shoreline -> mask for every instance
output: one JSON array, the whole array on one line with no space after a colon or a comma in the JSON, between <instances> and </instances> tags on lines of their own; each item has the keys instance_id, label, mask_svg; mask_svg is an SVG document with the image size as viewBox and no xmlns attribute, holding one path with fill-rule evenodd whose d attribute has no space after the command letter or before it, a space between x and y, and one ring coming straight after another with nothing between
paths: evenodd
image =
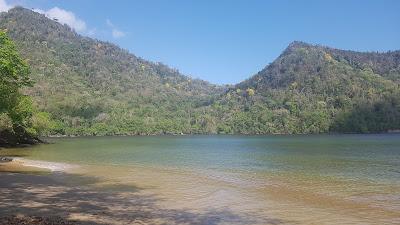
<instances>
[{"instance_id":1,"label":"shoreline","mask_svg":"<svg viewBox=\"0 0 400 225\"><path fill-rule=\"evenodd\" d=\"M21 157L11 162L0 163L0 197L0 225L8 224L70 224L210 224L294 224L309 224L314 221L321 221L319 214L323 214L333 222L337 214L343 217L344 221L359 223L365 218L361 215L378 213L382 218L367 217L372 220L382 221L386 216L389 222L397 214L391 209L375 208L348 200L343 200L321 193L311 193L306 190L299 189L299 182L280 183L279 178L270 177L270 182L265 184L262 188L256 187L258 193L248 193L247 188L253 187L241 186L238 190L236 184L211 177L206 174L196 174L179 171L162 171L158 169L126 168L118 166L91 166L90 170L83 165L83 170L56 170L52 171L46 166L58 163L38 161L31 162ZM309 207L319 213L304 215L302 210L297 211L295 207L305 207ZM250 205L245 207L229 203L243 201ZM129 178L118 179L121 174L129 170ZM261 196L266 197L267 203L254 201ZM174 182L184 177L185 185ZM198 179L202 180L202 185L198 186ZM254 209L255 206L257 211L245 211ZM212 220L221 221L216 223ZM291 207L286 206L290 203Z\"/></svg>"},{"instance_id":2,"label":"shoreline","mask_svg":"<svg viewBox=\"0 0 400 225\"><path fill-rule=\"evenodd\" d=\"M78 167L78 165L74 165L65 163L52 162L48 161L34 160L27 159L20 157L7 157L7 156L3 158L7 158L12 160L8 161L0 162L0 172L6 172L4 171L11 172L67 172L72 169Z\"/></svg>"},{"instance_id":3,"label":"shoreline","mask_svg":"<svg viewBox=\"0 0 400 225\"><path fill-rule=\"evenodd\" d=\"M59 224L87 224L96 225L113 224L117 225L134 224L267 224L269 220L273 221L281 219L273 218L256 217L227 208L216 207L206 208L189 208L181 205L175 200L166 203L164 197L151 186L137 186L137 182L131 183L117 182L88 174L69 173L65 171L53 172L42 168L27 166L19 160L0 164L0 198L0 225L7 224L32 224L36 225ZM175 188L167 187L168 190L175 191ZM166 186L170 184L163 182Z\"/></svg>"},{"instance_id":4,"label":"shoreline","mask_svg":"<svg viewBox=\"0 0 400 225\"><path fill-rule=\"evenodd\" d=\"M40 138L68 138L91 137L135 137L158 136L162 137L165 136L296 136L319 135L367 135L390 134L400 134L400 130L387 130L389 131L361 133L363 132L337 132L315 133L261 133L257 134L257 133L252 134L240 133L169 133L161 134L163 133L145 134L124 134L102 135L55 135L43 136Z\"/></svg>"},{"instance_id":5,"label":"shoreline","mask_svg":"<svg viewBox=\"0 0 400 225\"><path fill-rule=\"evenodd\" d=\"M47 139L64 139L85 138L108 137L180 137L191 136L189 137L197 136L201 137L202 136L215 136L213 137L222 136L235 137L239 136L254 137L290 137L313 136L330 136L353 135L400 135L400 130L395 130L393 131L389 131L373 133L337 133L333 132L327 133L322 133L300 134L288 134L284 133L266 134L210 134L163 134L136 134L128 135L130 134L102 135L56 135L42 136L37 138L38 142L33 143L29 144L24 143L13 145L0 145L0 154L3 149L23 148L28 148L36 146L42 144L54 144Z\"/></svg>"},{"instance_id":6,"label":"shoreline","mask_svg":"<svg viewBox=\"0 0 400 225\"><path fill-rule=\"evenodd\" d=\"M77 138L106 137L169 137L200 136L229 136L233 137L238 136L246 136L250 137L252 136L257 137L261 137L266 136L264 137L285 136L291 137L296 136L326 136L349 135L395 135L400 134L400 131L387 131L385 132L363 133L356 133L358 132L350 133L340 133L336 132L322 133L301 133L297 134L281 133L259 134L239 134L241 133L233 134L220 134L216 133L216 134L211 133L199 134L190 133L178 134L132 134L133 135L126 134L104 135L59 135L41 136L42 139L50 138L51 139ZM44 140L46 144L52 144L51 142L47 142ZM1 150L1 145L0 148Z\"/></svg>"},{"instance_id":7,"label":"shoreline","mask_svg":"<svg viewBox=\"0 0 400 225\"><path fill-rule=\"evenodd\" d=\"M51 144L47 141L42 139L45 138L50 138L48 137L45 137L41 138L37 138L36 137L35 142L29 143L23 143L9 144L3 145L5 144L0 143L0 154L2 149L22 148L27 148L41 144Z\"/></svg>"},{"instance_id":8,"label":"shoreline","mask_svg":"<svg viewBox=\"0 0 400 225\"><path fill-rule=\"evenodd\" d=\"M12 159L12 161L4 162L0 162L0 176L2 172L3 173L24 173L24 172L28 173L47 172L52 172L49 170L44 169L46 168L42 168L34 166L24 165L24 163L23 161L18 159L18 157L6 157Z\"/></svg>"}]
</instances>

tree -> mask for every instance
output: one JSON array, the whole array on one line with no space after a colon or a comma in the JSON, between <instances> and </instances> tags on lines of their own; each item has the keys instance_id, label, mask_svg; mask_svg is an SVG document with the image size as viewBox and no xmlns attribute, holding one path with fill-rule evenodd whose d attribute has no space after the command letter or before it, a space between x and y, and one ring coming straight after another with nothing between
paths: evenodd
<instances>
[{"instance_id":1,"label":"tree","mask_svg":"<svg viewBox=\"0 0 400 225\"><path fill-rule=\"evenodd\" d=\"M249 87L246 91L249 97L250 96L251 97L252 95L253 97L255 93L254 89L250 88Z\"/></svg>"},{"instance_id":2,"label":"tree","mask_svg":"<svg viewBox=\"0 0 400 225\"><path fill-rule=\"evenodd\" d=\"M30 80L29 73L29 68L19 55L14 44L8 36L7 37L6 31L0 31L0 84L3 87L15 88L19 88L24 86L28 86L32 85L32 81Z\"/></svg>"},{"instance_id":3,"label":"tree","mask_svg":"<svg viewBox=\"0 0 400 225\"><path fill-rule=\"evenodd\" d=\"M0 113L1 117L0 130L0 144L9 143L8 139L13 139L13 142L20 143L29 141L31 136L27 131L30 127L30 119L32 115L32 106L30 98L21 94L19 90L22 87L33 84L32 83L29 77L29 69L27 65L18 54L14 44L7 35L5 31L0 31Z\"/></svg>"}]
</instances>

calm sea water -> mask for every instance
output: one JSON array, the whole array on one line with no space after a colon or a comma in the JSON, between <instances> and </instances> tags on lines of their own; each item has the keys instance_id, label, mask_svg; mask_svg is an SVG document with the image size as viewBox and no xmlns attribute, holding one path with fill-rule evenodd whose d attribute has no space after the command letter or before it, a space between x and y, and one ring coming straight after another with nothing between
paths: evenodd
<instances>
[{"instance_id":1,"label":"calm sea water","mask_svg":"<svg viewBox=\"0 0 400 225\"><path fill-rule=\"evenodd\" d=\"M400 224L400 134L381 134L377 135L337 135L285 136L160 136L138 137L92 137L49 139L55 144L43 145L16 151L26 159L76 164L83 168L80 172L102 177L105 181L132 183L138 186L149 187L153 192L163 196L169 204L180 204L187 208L228 207L235 211L257 214L259 217L268 216L295 223L318 223L335 224L339 218L343 223L354 224Z\"/></svg>"}]
</instances>

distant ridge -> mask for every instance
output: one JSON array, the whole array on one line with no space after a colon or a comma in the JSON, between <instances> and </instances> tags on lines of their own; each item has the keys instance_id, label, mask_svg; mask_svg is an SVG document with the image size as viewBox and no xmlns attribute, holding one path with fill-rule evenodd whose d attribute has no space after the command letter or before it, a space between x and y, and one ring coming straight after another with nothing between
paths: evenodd
<instances>
[{"instance_id":1,"label":"distant ridge","mask_svg":"<svg viewBox=\"0 0 400 225\"><path fill-rule=\"evenodd\" d=\"M176 70L159 63L154 63L140 58L115 45L79 35L68 27L30 10L19 7L0 14L0 29L7 29L8 33L16 43L22 55L30 64L33 78L37 83L25 92L33 97L38 108L49 113L54 123L48 130L46 134L78 135L139 135L162 134L212 134L216 133L237 134L276 134L344 132L369 133L400 129L400 51L392 51L384 53L368 52L363 53L294 41L287 47L277 59L249 79L232 86L219 86L183 75Z\"/></svg>"}]
</instances>

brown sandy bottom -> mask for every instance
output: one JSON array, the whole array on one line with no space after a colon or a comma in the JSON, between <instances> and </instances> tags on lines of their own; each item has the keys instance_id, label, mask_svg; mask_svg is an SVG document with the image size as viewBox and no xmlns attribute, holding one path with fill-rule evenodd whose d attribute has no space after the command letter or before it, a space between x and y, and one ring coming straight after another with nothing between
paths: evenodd
<instances>
[{"instance_id":1,"label":"brown sandy bottom","mask_svg":"<svg viewBox=\"0 0 400 225\"><path fill-rule=\"evenodd\" d=\"M269 177L267 183L253 187L251 184L226 182L191 172L185 171L136 167L108 166L83 166L75 171L61 172L52 172L32 167L24 167L22 162L17 160L10 163L0 163L0 225L5 224L211 224L328 224L400 224L400 214L397 208L387 209L368 204L321 193L325 188L315 183L307 184L285 182ZM351 187L342 183L339 187ZM253 181L258 177L248 177ZM388 190L393 194L399 191ZM309 189L313 186L319 188Z\"/></svg>"},{"instance_id":2,"label":"brown sandy bottom","mask_svg":"<svg viewBox=\"0 0 400 225\"><path fill-rule=\"evenodd\" d=\"M151 192L146 191L133 185L119 184L109 184L101 186L97 185L104 182L92 176L54 172L50 173L42 170L24 167L15 162L0 164L0 214L0 224L131 224L260 224L280 224L285 222L274 218L257 217L243 213L234 212L228 209L218 208L211 208L198 210L186 209L179 206L175 207L164 207L162 198Z\"/></svg>"}]
</instances>

